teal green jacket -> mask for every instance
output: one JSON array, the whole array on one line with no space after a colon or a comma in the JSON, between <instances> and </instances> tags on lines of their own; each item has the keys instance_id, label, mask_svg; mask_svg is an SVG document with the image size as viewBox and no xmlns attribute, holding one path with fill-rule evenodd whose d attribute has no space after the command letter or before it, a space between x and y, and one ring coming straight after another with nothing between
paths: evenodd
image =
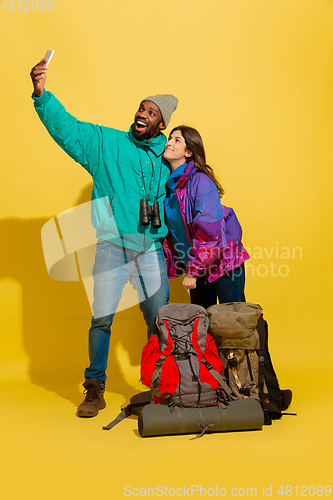
<instances>
[{"instance_id":1,"label":"teal green jacket","mask_svg":"<svg viewBox=\"0 0 333 500\"><path fill-rule=\"evenodd\" d=\"M98 238L103 238L117 245L141 252L145 252L160 248L167 233L164 217L165 184L170 174L170 167L163 157L166 137L162 134L148 141L137 141L131 132L132 128L127 132L80 121L67 112L63 106L52 93L44 91L39 99L33 94L35 108L41 120L52 137L63 150L90 173L93 179L93 187L91 209L92 222ZM140 201L143 197L148 199L149 205L158 200L162 227L154 230L151 225L145 227L140 224Z\"/></svg>"}]
</instances>

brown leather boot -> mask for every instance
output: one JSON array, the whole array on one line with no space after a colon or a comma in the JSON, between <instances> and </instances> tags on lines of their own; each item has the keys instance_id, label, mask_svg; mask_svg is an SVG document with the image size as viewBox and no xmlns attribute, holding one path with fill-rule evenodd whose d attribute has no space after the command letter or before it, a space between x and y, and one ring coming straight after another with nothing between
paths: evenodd
<instances>
[{"instance_id":1,"label":"brown leather boot","mask_svg":"<svg viewBox=\"0 0 333 500\"><path fill-rule=\"evenodd\" d=\"M88 379L83 385L85 388L84 395L85 393L85 398L83 402L79 406L77 410L77 416L82 417L92 417L96 416L99 412L99 410L106 408L106 403L104 398L105 386L103 389L97 379Z\"/></svg>"}]
</instances>

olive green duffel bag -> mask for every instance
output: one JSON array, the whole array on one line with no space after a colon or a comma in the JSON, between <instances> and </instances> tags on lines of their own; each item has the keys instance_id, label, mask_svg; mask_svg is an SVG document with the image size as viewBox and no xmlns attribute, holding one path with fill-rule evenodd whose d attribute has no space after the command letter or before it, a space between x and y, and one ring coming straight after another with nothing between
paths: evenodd
<instances>
[{"instance_id":1,"label":"olive green duffel bag","mask_svg":"<svg viewBox=\"0 0 333 500\"><path fill-rule=\"evenodd\" d=\"M264 418L264 414L259 402L255 399L247 398L248 399L235 400L226 405L218 405L198 408L172 407L161 404L149 404L144 406L138 417L138 427L140 436L147 437L165 435L190 434L200 433L200 437L206 432L220 432L233 431L256 430L262 429Z\"/></svg>"}]
</instances>

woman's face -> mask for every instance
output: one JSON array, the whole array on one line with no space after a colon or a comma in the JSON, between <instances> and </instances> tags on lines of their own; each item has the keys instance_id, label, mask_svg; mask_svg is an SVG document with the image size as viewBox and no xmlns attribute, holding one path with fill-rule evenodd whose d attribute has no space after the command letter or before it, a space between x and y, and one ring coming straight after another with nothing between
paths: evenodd
<instances>
[{"instance_id":1,"label":"woman's face","mask_svg":"<svg viewBox=\"0 0 333 500\"><path fill-rule=\"evenodd\" d=\"M168 160L173 170L184 163L187 162L192 153L187 149L186 145L185 140L180 130L175 130L169 137L165 147L164 158Z\"/></svg>"}]
</instances>

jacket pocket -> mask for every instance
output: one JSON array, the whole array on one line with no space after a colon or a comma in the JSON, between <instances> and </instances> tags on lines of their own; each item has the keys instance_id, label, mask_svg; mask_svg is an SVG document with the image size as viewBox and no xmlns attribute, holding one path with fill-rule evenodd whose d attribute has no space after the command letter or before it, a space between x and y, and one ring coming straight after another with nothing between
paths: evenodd
<instances>
[{"instance_id":1,"label":"jacket pocket","mask_svg":"<svg viewBox=\"0 0 333 500\"><path fill-rule=\"evenodd\" d=\"M111 232L118 235L118 231L116 222L115 217L115 211L116 197L114 193L110 192L107 193L99 191L94 193L95 198L92 201L91 213L93 226L97 229L98 228L108 232Z\"/></svg>"}]
</instances>

